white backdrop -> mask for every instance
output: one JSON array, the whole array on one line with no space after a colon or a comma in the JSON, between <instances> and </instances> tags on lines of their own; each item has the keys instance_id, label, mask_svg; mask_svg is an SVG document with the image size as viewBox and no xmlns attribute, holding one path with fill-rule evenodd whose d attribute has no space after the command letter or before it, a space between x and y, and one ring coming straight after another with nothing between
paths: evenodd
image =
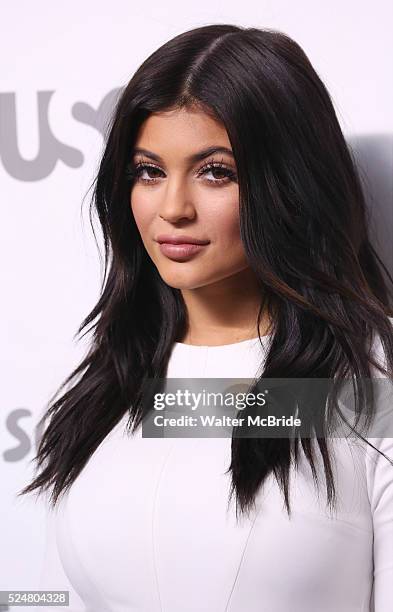
<instances>
[{"instance_id":1,"label":"white backdrop","mask_svg":"<svg viewBox=\"0 0 393 612\"><path fill-rule=\"evenodd\" d=\"M123 0L56 3L45 1L2 3L0 92L1 262L0 338L1 342L0 484L0 590L37 589L37 578L43 552L42 507L31 498L17 499L15 495L32 477L35 448L36 424L51 394L79 362L87 345L74 339L78 326L97 301L101 277L100 263L87 215L90 192L81 206L93 177L103 145L102 129L116 93L125 86L133 72L151 52L178 33L197 26L218 23L275 28L287 33L303 47L332 96L344 134L357 154L367 183L368 198L374 210L375 226L373 232L388 265L393 271L393 207L392 203L393 129L392 32L393 4L388 0L366 2L359 0L320 2L313 0L241 0L204 0L186 5L181 0L152 1L139 4Z\"/></svg>"}]
</instances>

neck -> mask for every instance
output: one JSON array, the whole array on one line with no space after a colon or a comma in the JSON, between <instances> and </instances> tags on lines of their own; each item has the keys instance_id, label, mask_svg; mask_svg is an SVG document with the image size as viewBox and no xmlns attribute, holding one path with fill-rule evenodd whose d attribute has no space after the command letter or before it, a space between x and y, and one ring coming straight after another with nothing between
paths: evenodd
<instances>
[{"instance_id":1,"label":"neck","mask_svg":"<svg viewBox=\"0 0 393 612\"><path fill-rule=\"evenodd\" d=\"M214 283L193 289L182 289L182 295L187 308L188 325L186 333L180 341L190 344L228 344L258 337L257 318L263 296L260 284L251 269L248 269ZM260 335L268 333L270 322L267 312L263 312L259 330Z\"/></svg>"}]
</instances>

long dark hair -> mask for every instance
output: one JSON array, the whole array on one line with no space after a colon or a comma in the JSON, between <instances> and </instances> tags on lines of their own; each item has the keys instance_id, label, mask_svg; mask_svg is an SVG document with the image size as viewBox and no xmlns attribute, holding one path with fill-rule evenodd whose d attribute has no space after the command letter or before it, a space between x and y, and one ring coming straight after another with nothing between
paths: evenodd
<instances>
[{"instance_id":1,"label":"long dark hair","mask_svg":"<svg viewBox=\"0 0 393 612\"><path fill-rule=\"evenodd\" d=\"M93 339L87 356L62 384L63 395L55 401L55 394L39 424L50 420L41 439L35 459L41 471L19 494L51 488L51 504L55 505L61 493L68 489L104 438L128 411L128 430L137 428L149 410L142 400L145 379L165 378L173 343L183 336L188 320L182 293L164 282L146 253L130 208L130 163L133 145L140 126L151 113L182 108L199 108L222 122L228 133L237 166L239 188L241 236L250 266L261 282L261 306L257 323L265 306L275 319L262 378L341 378L348 374L355 380L371 377L370 363L390 376L393 370L393 343L391 295L386 283L393 280L368 239L368 213L353 155L343 136L329 94L300 46L286 35L278 31L218 24L191 29L168 41L143 62L121 94L108 127L103 154L95 180L90 212L97 212L102 229L105 249L105 268L100 299L78 329L79 334L92 323ZM284 494L286 509L290 512L288 479L292 456L290 439L232 437L231 489L242 512L252 508L258 489L269 474L274 474ZM325 471L329 503L334 503L335 489L326 436L317 439ZM386 368L373 358L369 349L374 336L379 335L386 357ZM313 467L315 455L309 436L300 440L307 459ZM364 391L358 388L360 411L364 405Z\"/></svg>"}]
</instances>

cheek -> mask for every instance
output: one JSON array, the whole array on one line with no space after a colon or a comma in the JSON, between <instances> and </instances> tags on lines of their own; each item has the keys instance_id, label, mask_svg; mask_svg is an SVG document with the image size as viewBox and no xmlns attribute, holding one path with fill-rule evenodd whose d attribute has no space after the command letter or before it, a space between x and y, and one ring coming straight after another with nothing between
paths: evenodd
<instances>
[{"instance_id":1,"label":"cheek","mask_svg":"<svg viewBox=\"0 0 393 612\"><path fill-rule=\"evenodd\" d=\"M209 228L211 228L214 236L215 242L221 246L228 248L230 254L232 247L237 246L241 243L240 232L239 203L236 197L233 198L226 198L225 202L220 202L216 205L209 208L209 210L205 210L204 219Z\"/></svg>"},{"instance_id":2,"label":"cheek","mask_svg":"<svg viewBox=\"0 0 393 612\"><path fill-rule=\"evenodd\" d=\"M130 203L131 211L133 215L134 219L142 238L150 226L152 222L154 215L154 211L152 210L151 203L149 204L146 198L135 192L130 199Z\"/></svg>"},{"instance_id":3,"label":"cheek","mask_svg":"<svg viewBox=\"0 0 393 612\"><path fill-rule=\"evenodd\" d=\"M238 214L234 214L230 215L228 214L222 216L220 220L221 235L223 240L227 242L228 246L236 244L241 243L240 230L240 223Z\"/></svg>"}]
</instances>

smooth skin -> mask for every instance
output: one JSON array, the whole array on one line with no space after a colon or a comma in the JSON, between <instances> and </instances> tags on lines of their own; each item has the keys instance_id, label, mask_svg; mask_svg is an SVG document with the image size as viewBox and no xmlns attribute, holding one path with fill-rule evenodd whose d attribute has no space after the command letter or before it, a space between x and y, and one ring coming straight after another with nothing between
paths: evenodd
<instances>
[{"instance_id":1,"label":"smooth skin","mask_svg":"<svg viewBox=\"0 0 393 612\"><path fill-rule=\"evenodd\" d=\"M137 170L130 196L131 209L145 248L163 280L169 285L181 291L187 308L189 324L185 337L178 340L187 344L216 346L238 342L258 336L256 323L261 297L256 278L247 261L240 235L239 214L239 194L235 163L229 139L225 127L203 111L182 109L150 115L140 128L134 148L132 161ZM173 261L163 254L155 238L160 234L178 235L183 234L210 241L201 251L186 261ZM216 152L196 162L189 157L209 147L226 147L228 152ZM268 333L268 319L265 313L260 326L261 335ZM217 167L206 168L212 161ZM135 151L144 148L144 154Z\"/></svg>"}]
</instances>

